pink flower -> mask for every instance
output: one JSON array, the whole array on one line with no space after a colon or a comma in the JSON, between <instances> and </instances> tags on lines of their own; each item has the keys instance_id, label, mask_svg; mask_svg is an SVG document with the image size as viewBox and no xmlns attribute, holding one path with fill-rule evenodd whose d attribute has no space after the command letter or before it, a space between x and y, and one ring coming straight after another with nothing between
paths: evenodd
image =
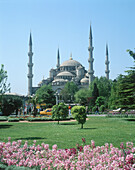
<instances>
[{"instance_id":1,"label":"pink flower","mask_svg":"<svg viewBox=\"0 0 135 170\"><path fill-rule=\"evenodd\" d=\"M57 149L57 145L56 144L52 146L52 149L56 150Z\"/></svg>"},{"instance_id":2,"label":"pink flower","mask_svg":"<svg viewBox=\"0 0 135 170\"><path fill-rule=\"evenodd\" d=\"M11 137L8 137L8 141L11 141Z\"/></svg>"},{"instance_id":3,"label":"pink flower","mask_svg":"<svg viewBox=\"0 0 135 170\"><path fill-rule=\"evenodd\" d=\"M49 149L49 145L47 144L45 144L44 147L47 151ZM56 149L57 149L57 148L56 147Z\"/></svg>"}]
</instances>

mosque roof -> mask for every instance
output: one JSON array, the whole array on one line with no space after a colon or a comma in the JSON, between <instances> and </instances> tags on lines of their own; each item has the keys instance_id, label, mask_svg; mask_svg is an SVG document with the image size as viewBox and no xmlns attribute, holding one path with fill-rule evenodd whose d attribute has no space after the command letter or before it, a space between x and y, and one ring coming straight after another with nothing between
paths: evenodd
<instances>
[{"instance_id":1,"label":"mosque roof","mask_svg":"<svg viewBox=\"0 0 135 170\"><path fill-rule=\"evenodd\" d=\"M67 82L67 80L61 79L56 79L51 82Z\"/></svg>"},{"instance_id":2,"label":"mosque roof","mask_svg":"<svg viewBox=\"0 0 135 170\"><path fill-rule=\"evenodd\" d=\"M81 65L78 61L74 60L73 59L71 55L70 59L62 63L60 66L80 66Z\"/></svg>"},{"instance_id":3,"label":"mosque roof","mask_svg":"<svg viewBox=\"0 0 135 170\"><path fill-rule=\"evenodd\" d=\"M88 83L89 81L89 79L85 77L86 78L82 78L80 82L83 83Z\"/></svg>"},{"instance_id":4,"label":"mosque roof","mask_svg":"<svg viewBox=\"0 0 135 170\"><path fill-rule=\"evenodd\" d=\"M70 72L66 71L62 71L64 72L59 72L61 73L57 74L57 78L59 76L73 76L71 77L75 76Z\"/></svg>"}]
</instances>

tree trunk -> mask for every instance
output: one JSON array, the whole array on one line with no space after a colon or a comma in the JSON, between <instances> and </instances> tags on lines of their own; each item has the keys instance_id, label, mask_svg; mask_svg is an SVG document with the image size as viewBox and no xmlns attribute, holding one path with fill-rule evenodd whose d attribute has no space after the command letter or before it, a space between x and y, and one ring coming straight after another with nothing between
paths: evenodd
<instances>
[{"instance_id":1,"label":"tree trunk","mask_svg":"<svg viewBox=\"0 0 135 170\"><path fill-rule=\"evenodd\" d=\"M81 124L81 129L83 129L83 124Z\"/></svg>"}]
</instances>

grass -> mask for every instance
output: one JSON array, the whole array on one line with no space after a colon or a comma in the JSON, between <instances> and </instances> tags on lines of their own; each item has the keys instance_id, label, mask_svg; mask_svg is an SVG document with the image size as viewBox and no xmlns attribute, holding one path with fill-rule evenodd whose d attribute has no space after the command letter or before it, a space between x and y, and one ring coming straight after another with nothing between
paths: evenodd
<instances>
[{"instance_id":1,"label":"grass","mask_svg":"<svg viewBox=\"0 0 135 170\"><path fill-rule=\"evenodd\" d=\"M82 142L81 140L83 137L86 138L86 144L90 144L90 141L93 140L95 141L95 144L100 146L105 144L106 143L112 143L115 147L119 147L120 143L122 142L126 143L126 142L130 141L135 143L135 119L117 118L95 117L90 117L84 125L84 129L80 129L81 125L76 122L60 122L59 126L58 124L53 122L49 123L30 123L8 122L1 122L0 125L0 141L6 142L8 141L7 137L11 137L11 141L16 141L21 139L23 142L27 140L29 144L33 144L33 140L37 140L37 144L45 143L50 145L50 147L55 144L57 144L59 149L60 148L70 148L75 147L77 143L81 144Z\"/></svg>"}]
</instances>

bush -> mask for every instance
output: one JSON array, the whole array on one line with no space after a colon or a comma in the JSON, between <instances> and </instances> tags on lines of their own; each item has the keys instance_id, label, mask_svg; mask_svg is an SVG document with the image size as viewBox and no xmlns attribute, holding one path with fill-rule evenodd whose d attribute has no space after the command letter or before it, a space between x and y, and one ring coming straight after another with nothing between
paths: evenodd
<instances>
[{"instance_id":1,"label":"bush","mask_svg":"<svg viewBox=\"0 0 135 170\"><path fill-rule=\"evenodd\" d=\"M92 109L92 112L96 112L96 107L95 105Z\"/></svg>"},{"instance_id":2,"label":"bush","mask_svg":"<svg viewBox=\"0 0 135 170\"><path fill-rule=\"evenodd\" d=\"M86 116L87 118L86 113L86 111L84 106L74 106L71 110L71 112L73 116L73 118L74 118L79 122L77 123L81 124L81 128L83 128L83 125L86 121Z\"/></svg>"},{"instance_id":3,"label":"bush","mask_svg":"<svg viewBox=\"0 0 135 170\"><path fill-rule=\"evenodd\" d=\"M8 118L8 122L19 122L19 118Z\"/></svg>"},{"instance_id":4,"label":"bush","mask_svg":"<svg viewBox=\"0 0 135 170\"><path fill-rule=\"evenodd\" d=\"M29 117L26 119L29 121L52 121L52 118L43 117L39 118L35 118Z\"/></svg>"},{"instance_id":5,"label":"bush","mask_svg":"<svg viewBox=\"0 0 135 170\"><path fill-rule=\"evenodd\" d=\"M59 121L67 118L68 116L68 106L63 103L58 104L60 105L54 105L52 109L52 117L55 121L57 118L58 121L58 123L59 125Z\"/></svg>"},{"instance_id":6,"label":"bush","mask_svg":"<svg viewBox=\"0 0 135 170\"><path fill-rule=\"evenodd\" d=\"M0 121L7 121L8 120L7 116L0 116Z\"/></svg>"},{"instance_id":7,"label":"bush","mask_svg":"<svg viewBox=\"0 0 135 170\"><path fill-rule=\"evenodd\" d=\"M104 112L105 108L104 104L103 106L102 104L99 109L99 112Z\"/></svg>"}]
</instances>

